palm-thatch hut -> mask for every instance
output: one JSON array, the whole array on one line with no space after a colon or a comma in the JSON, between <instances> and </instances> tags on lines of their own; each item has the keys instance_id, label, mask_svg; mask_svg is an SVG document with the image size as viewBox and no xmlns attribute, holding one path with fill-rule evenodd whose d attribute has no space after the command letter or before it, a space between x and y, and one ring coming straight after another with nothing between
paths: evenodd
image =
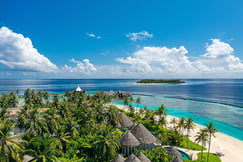
<instances>
[{"instance_id":1,"label":"palm-thatch hut","mask_svg":"<svg viewBox=\"0 0 243 162\"><path fill-rule=\"evenodd\" d=\"M122 136L120 140L119 140L122 146L122 151L126 156L131 154L133 151L134 147L138 146L139 144L140 146L140 142L137 139L131 132L130 130L127 130Z\"/></svg>"},{"instance_id":2,"label":"palm-thatch hut","mask_svg":"<svg viewBox=\"0 0 243 162\"><path fill-rule=\"evenodd\" d=\"M129 96L127 97L131 96L131 93L126 91L118 91L117 93L120 98L127 96Z\"/></svg>"},{"instance_id":3,"label":"palm-thatch hut","mask_svg":"<svg viewBox=\"0 0 243 162\"><path fill-rule=\"evenodd\" d=\"M143 162L141 161L133 154L132 154L123 162Z\"/></svg>"},{"instance_id":4,"label":"palm-thatch hut","mask_svg":"<svg viewBox=\"0 0 243 162\"><path fill-rule=\"evenodd\" d=\"M172 146L168 149L167 153L168 151L168 154L174 157L181 157L181 155L178 151L174 146Z\"/></svg>"},{"instance_id":5,"label":"palm-thatch hut","mask_svg":"<svg viewBox=\"0 0 243 162\"><path fill-rule=\"evenodd\" d=\"M133 123L122 111L120 114L120 120L116 125L116 127L119 127L117 128L122 127L130 127L134 124Z\"/></svg>"},{"instance_id":6,"label":"palm-thatch hut","mask_svg":"<svg viewBox=\"0 0 243 162\"><path fill-rule=\"evenodd\" d=\"M139 160L143 162L151 162L151 160L146 157L142 152L140 152L136 155Z\"/></svg>"},{"instance_id":7,"label":"palm-thatch hut","mask_svg":"<svg viewBox=\"0 0 243 162\"><path fill-rule=\"evenodd\" d=\"M131 132L138 140L141 144L140 148L141 147L143 149L152 149L154 148L153 143L157 141L157 139L152 135L150 131L146 130L148 129L144 127L143 124L140 123L136 125L131 131Z\"/></svg>"},{"instance_id":8,"label":"palm-thatch hut","mask_svg":"<svg viewBox=\"0 0 243 162\"><path fill-rule=\"evenodd\" d=\"M124 162L125 160L125 158L122 158L124 157L119 154L112 160L110 161L113 162Z\"/></svg>"},{"instance_id":9,"label":"palm-thatch hut","mask_svg":"<svg viewBox=\"0 0 243 162\"><path fill-rule=\"evenodd\" d=\"M136 127L137 124L135 123L128 129L131 130L135 127Z\"/></svg>"},{"instance_id":10,"label":"palm-thatch hut","mask_svg":"<svg viewBox=\"0 0 243 162\"><path fill-rule=\"evenodd\" d=\"M106 96L108 96L113 97L115 94L115 92L111 90L110 91L106 91L104 92Z\"/></svg>"},{"instance_id":11,"label":"palm-thatch hut","mask_svg":"<svg viewBox=\"0 0 243 162\"><path fill-rule=\"evenodd\" d=\"M170 162L183 162L183 160L178 157L176 157Z\"/></svg>"}]
</instances>

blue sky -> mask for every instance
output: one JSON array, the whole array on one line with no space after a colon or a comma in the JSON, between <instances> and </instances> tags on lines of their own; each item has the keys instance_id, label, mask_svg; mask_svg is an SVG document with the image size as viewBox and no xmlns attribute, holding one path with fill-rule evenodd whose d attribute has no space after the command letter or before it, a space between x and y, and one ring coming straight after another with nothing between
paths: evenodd
<instances>
[{"instance_id":1,"label":"blue sky","mask_svg":"<svg viewBox=\"0 0 243 162\"><path fill-rule=\"evenodd\" d=\"M44 0L27 1L9 0L1 0L0 4L0 78L119 78L232 78L242 78L243 70L243 0L184 0L154 0L150 1L140 0L106 0L100 1L96 0L82 1L75 0L71 1L57 0L48 1Z\"/></svg>"}]
</instances>

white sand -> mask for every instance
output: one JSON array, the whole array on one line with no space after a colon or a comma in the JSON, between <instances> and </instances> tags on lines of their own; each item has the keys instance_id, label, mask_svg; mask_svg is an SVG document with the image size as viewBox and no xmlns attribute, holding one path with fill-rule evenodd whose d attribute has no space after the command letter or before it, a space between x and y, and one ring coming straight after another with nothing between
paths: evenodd
<instances>
[{"instance_id":1,"label":"white sand","mask_svg":"<svg viewBox=\"0 0 243 162\"><path fill-rule=\"evenodd\" d=\"M243 141L237 139L222 133L219 132L214 135L216 135L215 139L214 137L212 137L211 144L210 152L213 153L220 152L225 155L220 157L222 161L223 162L243 162ZM198 131L203 128L205 128L204 126L197 124L195 124L195 129L190 132L190 138L193 142L195 140L195 136ZM186 152L190 155L191 153L193 156L193 160L197 157L196 154L201 151L195 151L184 149L180 149ZM119 108L124 110L127 111L127 107L123 105L121 105L113 104ZM167 118L168 124L174 118L177 118L173 116L167 116ZM139 108L135 108L135 109L137 112ZM169 124L168 125L169 127L173 125ZM206 147L208 147L207 144Z\"/></svg>"}]
</instances>

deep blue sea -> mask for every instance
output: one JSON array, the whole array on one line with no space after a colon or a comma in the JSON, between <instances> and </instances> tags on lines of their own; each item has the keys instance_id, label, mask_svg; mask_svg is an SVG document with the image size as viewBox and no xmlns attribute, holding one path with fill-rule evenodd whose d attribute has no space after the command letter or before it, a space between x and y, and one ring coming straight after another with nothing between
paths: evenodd
<instances>
[{"instance_id":1,"label":"deep blue sea","mask_svg":"<svg viewBox=\"0 0 243 162\"><path fill-rule=\"evenodd\" d=\"M216 102L243 106L243 79L181 79L187 83L183 84L152 84L148 85L142 84L136 84L137 79L49 79L47 80L0 80L0 93L8 93L12 90L19 89L22 93L26 88L31 88L37 90L49 91L51 93L63 93L67 90L74 90L78 84L81 88L89 93L92 93L98 90L101 91L107 91L111 90L116 91L121 90L133 92L132 93L135 98L139 96L142 98L142 103L141 108L145 105L152 109L155 109L163 103L169 110L169 115L180 117L182 116L186 117L191 116L196 123L204 125L212 120L216 124L216 128L220 130L221 132L239 139L243 141L243 108L221 104L188 100L169 98L166 97L177 97L182 98ZM121 102L115 102L119 104L124 104Z\"/></svg>"}]
</instances>

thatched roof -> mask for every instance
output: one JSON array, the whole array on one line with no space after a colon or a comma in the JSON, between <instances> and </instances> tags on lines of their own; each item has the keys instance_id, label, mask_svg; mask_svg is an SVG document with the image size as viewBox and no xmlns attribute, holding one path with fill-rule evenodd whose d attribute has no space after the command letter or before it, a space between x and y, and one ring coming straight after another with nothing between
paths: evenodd
<instances>
[{"instance_id":1,"label":"thatched roof","mask_svg":"<svg viewBox=\"0 0 243 162\"><path fill-rule=\"evenodd\" d=\"M132 154L123 162L143 162L141 161L133 154Z\"/></svg>"},{"instance_id":2,"label":"thatched roof","mask_svg":"<svg viewBox=\"0 0 243 162\"><path fill-rule=\"evenodd\" d=\"M170 162L183 162L183 160L178 157L176 157Z\"/></svg>"},{"instance_id":3,"label":"thatched roof","mask_svg":"<svg viewBox=\"0 0 243 162\"><path fill-rule=\"evenodd\" d=\"M151 160L146 157L142 152L140 152L136 155L139 160L143 162L151 162Z\"/></svg>"},{"instance_id":4,"label":"thatched roof","mask_svg":"<svg viewBox=\"0 0 243 162\"><path fill-rule=\"evenodd\" d=\"M157 139L149 132L151 131L149 131L140 123L136 125L131 131L131 133L141 142L139 143L147 144L151 144L157 141Z\"/></svg>"},{"instance_id":5,"label":"thatched roof","mask_svg":"<svg viewBox=\"0 0 243 162\"><path fill-rule=\"evenodd\" d=\"M124 162L125 161L125 157L124 159L119 153L113 160L110 161L113 162Z\"/></svg>"},{"instance_id":6,"label":"thatched roof","mask_svg":"<svg viewBox=\"0 0 243 162\"><path fill-rule=\"evenodd\" d=\"M121 111L120 116L121 118L119 122L120 122L121 127L129 127L133 125L133 122L122 112Z\"/></svg>"},{"instance_id":7,"label":"thatched roof","mask_svg":"<svg viewBox=\"0 0 243 162\"><path fill-rule=\"evenodd\" d=\"M115 94L115 92L111 90L112 91L106 91L104 92L106 96L114 96Z\"/></svg>"},{"instance_id":8,"label":"thatched roof","mask_svg":"<svg viewBox=\"0 0 243 162\"><path fill-rule=\"evenodd\" d=\"M131 96L131 93L126 91L118 91L117 93L119 97Z\"/></svg>"},{"instance_id":9,"label":"thatched roof","mask_svg":"<svg viewBox=\"0 0 243 162\"><path fill-rule=\"evenodd\" d=\"M117 128L118 128L122 127L119 121L118 121L115 126Z\"/></svg>"},{"instance_id":10,"label":"thatched roof","mask_svg":"<svg viewBox=\"0 0 243 162\"><path fill-rule=\"evenodd\" d=\"M35 158L28 155L24 155L23 157L23 161L21 162L28 162L34 159Z\"/></svg>"},{"instance_id":11,"label":"thatched roof","mask_svg":"<svg viewBox=\"0 0 243 162\"><path fill-rule=\"evenodd\" d=\"M171 146L167 152L169 152L167 153L174 157L181 157L181 155L177 150L175 147Z\"/></svg>"},{"instance_id":12,"label":"thatched roof","mask_svg":"<svg viewBox=\"0 0 243 162\"><path fill-rule=\"evenodd\" d=\"M122 146L131 147L137 146L141 144L140 143L137 139L131 132L130 130L127 130L122 136L120 140L119 140Z\"/></svg>"},{"instance_id":13,"label":"thatched roof","mask_svg":"<svg viewBox=\"0 0 243 162\"><path fill-rule=\"evenodd\" d=\"M138 124L135 123L128 129L131 130Z\"/></svg>"}]
</instances>

